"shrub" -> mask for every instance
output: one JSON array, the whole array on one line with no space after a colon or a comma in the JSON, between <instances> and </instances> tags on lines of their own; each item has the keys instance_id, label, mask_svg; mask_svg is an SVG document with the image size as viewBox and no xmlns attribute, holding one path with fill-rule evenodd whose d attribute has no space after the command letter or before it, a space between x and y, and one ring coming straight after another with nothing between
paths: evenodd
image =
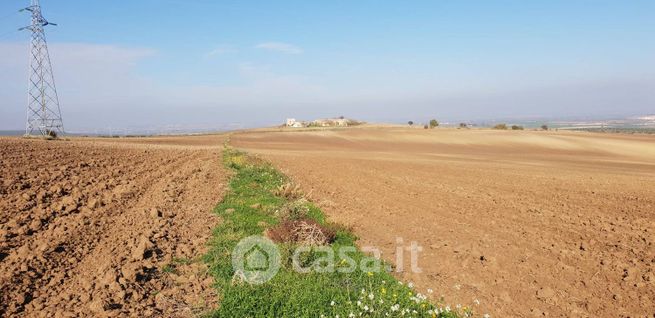
<instances>
[{"instance_id":1,"label":"shrub","mask_svg":"<svg viewBox=\"0 0 655 318\"><path fill-rule=\"evenodd\" d=\"M513 130L522 130L524 129L523 126L515 125L514 125L510 128Z\"/></svg>"},{"instance_id":2,"label":"shrub","mask_svg":"<svg viewBox=\"0 0 655 318\"><path fill-rule=\"evenodd\" d=\"M549 127L548 126L544 124L544 125L541 126L541 129L545 131L549 130Z\"/></svg>"},{"instance_id":3,"label":"shrub","mask_svg":"<svg viewBox=\"0 0 655 318\"><path fill-rule=\"evenodd\" d=\"M430 127L427 125L428 124L424 125L424 129L428 129Z\"/></svg>"},{"instance_id":4,"label":"shrub","mask_svg":"<svg viewBox=\"0 0 655 318\"><path fill-rule=\"evenodd\" d=\"M47 130L46 133L45 137L49 139L56 139L58 136L57 132L53 130Z\"/></svg>"},{"instance_id":5,"label":"shrub","mask_svg":"<svg viewBox=\"0 0 655 318\"><path fill-rule=\"evenodd\" d=\"M408 121L408 125L411 126L415 123L412 121Z\"/></svg>"},{"instance_id":6,"label":"shrub","mask_svg":"<svg viewBox=\"0 0 655 318\"><path fill-rule=\"evenodd\" d=\"M356 126L365 124L365 122L356 120L349 119L348 121L347 119L347 125L350 126Z\"/></svg>"},{"instance_id":7,"label":"shrub","mask_svg":"<svg viewBox=\"0 0 655 318\"><path fill-rule=\"evenodd\" d=\"M465 123L460 123L459 126L461 128L468 128L468 125Z\"/></svg>"},{"instance_id":8,"label":"shrub","mask_svg":"<svg viewBox=\"0 0 655 318\"><path fill-rule=\"evenodd\" d=\"M433 120L430 120L429 124L430 128L434 128L438 126L439 126L439 122L435 119L431 119Z\"/></svg>"},{"instance_id":9,"label":"shrub","mask_svg":"<svg viewBox=\"0 0 655 318\"><path fill-rule=\"evenodd\" d=\"M493 127L493 129L503 130L507 130L508 128L506 124L502 123L503 124L498 124Z\"/></svg>"}]
</instances>

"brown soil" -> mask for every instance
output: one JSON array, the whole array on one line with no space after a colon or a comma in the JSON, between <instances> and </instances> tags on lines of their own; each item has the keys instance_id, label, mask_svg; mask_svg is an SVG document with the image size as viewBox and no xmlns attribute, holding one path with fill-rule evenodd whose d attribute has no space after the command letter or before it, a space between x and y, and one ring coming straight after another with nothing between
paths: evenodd
<instances>
[{"instance_id":1,"label":"brown soil","mask_svg":"<svg viewBox=\"0 0 655 318\"><path fill-rule=\"evenodd\" d=\"M188 316L207 309L216 304L214 292L203 264L197 260L217 220L211 211L220 200L226 185L226 175L221 163L221 152L224 136L111 139L93 139L75 138L65 141L28 140L16 138L0 138L0 316L29 316L56 317L89 316Z\"/></svg>"},{"instance_id":2,"label":"brown soil","mask_svg":"<svg viewBox=\"0 0 655 318\"><path fill-rule=\"evenodd\" d=\"M272 161L301 185L310 198L319 204L333 220L353 227L362 245L378 246L388 261L395 260L396 238L418 242L424 249L419 258L420 274L406 273L401 277L412 282L422 291L433 289L435 298L443 295L449 303L473 304L476 298L482 303L475 311L498 317L530 316L655 317L655 136L640 136L561 132L369 128L365 129L305 132L253 132L233 135L234 146L261 154Z\"/></svg>"}]
</instances>

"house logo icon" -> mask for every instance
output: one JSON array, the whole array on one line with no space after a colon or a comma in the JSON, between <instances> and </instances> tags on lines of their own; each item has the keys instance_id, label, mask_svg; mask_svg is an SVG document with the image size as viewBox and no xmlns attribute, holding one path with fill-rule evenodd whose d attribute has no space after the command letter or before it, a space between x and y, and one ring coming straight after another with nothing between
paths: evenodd
<instances>
[{"instance_id":1,"label":"house logo icon","mask_svg":"<svg viewBox=\"0 0 655 318\"><path fill-rule=\"evenodd\" d=\"M232 262L235 278L253 284L261 284L268 281L274 277L280 269L281 259L280 253L276 244L266 237L255 235L243 239L238 243L232 253Z\"/></svg>"},{"instance_id":2,"label":"house logo icon","mask_svg":"<svg viewBox=\"0 0 655 318\"><path fill-rule=\"evenodd\" d=\"M245 269L249 271L264 271L268 270L269 266L269 258L267 254L259 245L255 245L250 250L246 252L245 259Z\"/></svg>"}]
</instances>

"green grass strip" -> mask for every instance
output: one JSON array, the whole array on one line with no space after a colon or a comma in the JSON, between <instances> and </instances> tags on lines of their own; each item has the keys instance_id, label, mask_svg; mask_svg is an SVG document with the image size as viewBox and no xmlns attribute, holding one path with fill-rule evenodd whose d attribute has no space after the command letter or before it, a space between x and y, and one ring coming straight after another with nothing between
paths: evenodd
<instances>
[{"instance_id":1,"label":"green grass strip","mask_svg":"<svg viewBox=\"0 0 655 318\"><path fill-rule=\"evenodd\" d=\"M231 259L231 252L240 240L251 235L261 235L267 228L280 222L272 212L288 202L285 198L274 195L275 190L289 179L269 164L228 147L224 152L224 165L234 172L227 195L214 211L223 219L214 230L209 252L205 257L218 290L220 304L217 310L209 314L210 317L419 317L471 317L471 310L466 308L452 309L430 303L426 298L405 284L401 283L387 271L375 272L364 272L360 268L350 273L337 272L300 274L293 270L290 259L295 246L288 244L279 245L283 262L282 268L274 278L262 285L253 285L243 282L235 282ZM327 223L324 213L308 201L309 217L321 224L332 227L337 230L337 239L330 245L335 251L344 246L355 246L356 237L346 229ZM375 260L358 250L349 256L358 263L363 261L367 262ZM310 261L323 255L308 254L304 260ZM345 263L335 252L337 268Z\"/></svg>"}]
</instances>

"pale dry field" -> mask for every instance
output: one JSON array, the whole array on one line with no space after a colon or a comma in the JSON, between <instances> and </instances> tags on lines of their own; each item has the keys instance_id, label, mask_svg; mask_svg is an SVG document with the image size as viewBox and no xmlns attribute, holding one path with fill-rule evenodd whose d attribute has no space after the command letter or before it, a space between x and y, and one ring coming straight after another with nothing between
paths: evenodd
<instances>
[{"instance_id":1,"label":"pale dry field","mask_svg":"<svg viewBox=\"0 0 655 318\"><path fill-rule=\"evenodd\" d=\"M438 129L432 130L391 128L390 127L296 132L291 130L266 132L260 131L234 134L230 142L236 147L260 154L271 161L300 184L309 197L320 205L333 220L353 227L362 244L381 247L385 259L393 262L397 238L417 242L425 248L419 258L420 274L406 273L400 277L414 283L421 292L434 289L433 300L443 294L449 304L472 304L477 298L481 303L476 312L490 312L494 317L517 316L654 317L655 311L655 136L594 134L590 133Z\"/></svg>"},{"instance_id":2,"label":"pale dry field","mask_svg":"<svg viewBox=\"0 0 655 318\"><path fill-rule=\"evenodd\" d=\"M122 139L84 138L50 141L0 137L0 317L35 317L186 316L209 309L217 304L215 291L203 263L185 263L202 255L213 226L219 221L211 211L221 199L227 184L227 173L223 168L221 156L225 135L208 136L133 138ZM175 273L163 271L170 264L177 264Z\"/></svg>"}]
</instances>

